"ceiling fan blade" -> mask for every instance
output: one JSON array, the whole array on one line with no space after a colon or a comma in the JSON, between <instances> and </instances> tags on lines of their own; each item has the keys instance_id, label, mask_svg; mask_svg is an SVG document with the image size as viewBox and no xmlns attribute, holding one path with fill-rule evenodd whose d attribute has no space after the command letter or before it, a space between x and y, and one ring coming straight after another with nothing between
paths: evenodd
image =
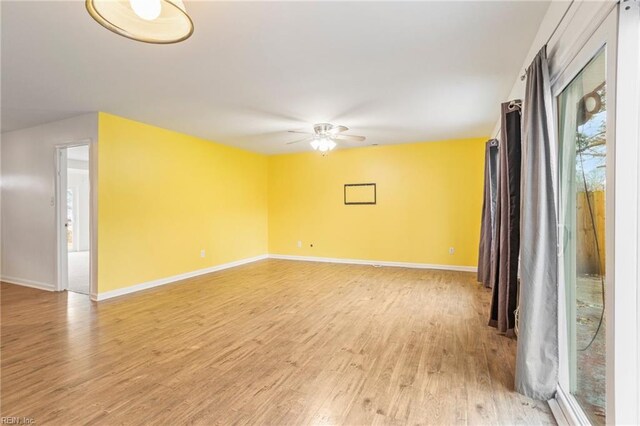
<instances>
[{"instance_id":1,"label":"ceiling fan blade","mask_svg":"<svg viewBox=\"0 0 640 426\"><path fill-rule=\"evenodd\" d=\"M311 137L307 138L306 138L289 142L285 143L288 145L294 144L302 142L309 142L313 140L313 138Z\"/></svg>"},{"instance_id":2,"label":"ceiling fan blade","mask_svg":"<svg viewBox=\"0 0 640 426\"><path fill-rule=\"evenodd\" d=\"M340 125L336 125L338 126L333 126L328 132L328 133L333 134L335 134L343 132L348 130L348 127Z\"/></svg>"},{"instance_id":3,"label":"ceiling fan blade","mask_svg":"<svg viewBox=\"0 0 640 426\"><path fill-rule=\"evenodd\" d=\"M353 135L349 135L339 134L334 136L333 135L333 139L343 141L363 141L367 138L363 136Z\"/></svg>"},{"instance_id":4,"label":"ceiling fan blade","mask_svg":"<svg viewBox=\"0 0 640 426\"><path fill-rule=\"evenodd\" d=\"M287 132L292 133L296 133L312 135L315 133L304 131L294 130L290 130Z\"/></svg>"}]
</instances>

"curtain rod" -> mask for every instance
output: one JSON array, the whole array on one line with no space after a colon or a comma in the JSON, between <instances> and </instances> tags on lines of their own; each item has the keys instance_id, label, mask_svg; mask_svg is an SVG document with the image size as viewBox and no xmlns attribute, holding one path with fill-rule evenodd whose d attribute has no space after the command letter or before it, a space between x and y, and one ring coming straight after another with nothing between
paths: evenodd
<instances>
[{"instance_id":1,"label":"curtain rod","mask_svg":"<svg viewBox=\"0 0 640 426\"><path fill-rule=\"evenodd\" d=\"M569 11L574 3L575 0L571 0L570 4L569 5L558 22L551 34L547 39L543 46L548 44L555 34ZM526 79L526 74L528 70L527 66L524 71L524 74L520 76L520 80L523 81Z\"/></svg>"},{"instance_id":2,"label":"curtain rod","mask_svg":"<svg viewBox=\"0 0 640 426\"><path fill-rule=\"evenodd\" d=\"M571 1L558 22L550 35L547 39L544 45L548 45L548 44L555 34L564 20L575 1L576 0L571 0ZM526 79L526 74L528 70L527 66L524 71L524 74L520 76L520 80L523 81ZM495 135L494 134L494 139L497 138L501 131L501 127L499 127Z\"/></svg>"}]
</instances>

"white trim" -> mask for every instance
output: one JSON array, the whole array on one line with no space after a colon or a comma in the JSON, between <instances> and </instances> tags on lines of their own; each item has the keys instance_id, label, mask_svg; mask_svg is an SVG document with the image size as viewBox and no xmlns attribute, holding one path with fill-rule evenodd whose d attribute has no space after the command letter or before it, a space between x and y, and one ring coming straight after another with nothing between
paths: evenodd
<instances>
[{"instance_id":1,"label":"white trim","mask_svg":"<svg viewBox=\"0 0 640 426\"><path fill-rule=\"evenodd\" d=\"M98 167L99 163L98 152L98 140L89 144L89 174L90 196L90 208L89 210L90 220L90 297L95 298L98 292Z\"/></svg>"},{"instance_id":2,"label":"white trim","mask_svg":"<svg viewBox=\"0 0 640 426\"><path fill-rule=\"evenodd\" d=\"M90 297L96 301L97 288L98 246L97 218L98 214L98 151L97 142L90 138L86 138L55 145L55 190L56 232L56 283L55 288L58 292L68 289L67 252L64 225L66 218L66 149L79 146L88 146L89 152L88 170L89 176L89 210L90 228L89 232L90 246ZM64 166L65 171L64 176L60 173Z\"/></svg>"},{"instance_id":3,"label":"white trim","mask_svg":"<svg viewBox=\"0 0 640 426\"><path fill-rule=\"evenodd\" d=\"M352 259L286 255L274 254L265 254L257 256L243 259L189 272L142 283L127 287L91 295L92 301L101 301L184 280L190 278L223 270L266 259L268 258L286 260L365 265L423 269L446 270L462 272L476 272L478 267L472 266L463 266L417 263ZM6 277L1 280L6 282L51 291L55 291L54 285Z\"/></svg>"},{"instance_id":4,"label":"white trim","mask_svg":"<svg viewBox=\"0 0 640 426\"><path fill-rule=\"evenodd\" d=\"M52 283L47 283L31 280L5 276L0 277L0 281L11 284L23 286L52 292L55 291L55 287Z\"/></svg>"},{"instance_id":5,"label":"white trim","mask_svg":"<svg viewBox=\"0 0 640 426\"><path fill-rule=\"evenodd\" d=\"M591 424L579 404L572 395L565 392L562 387L558 386L555 399L550 401L549 404L556 420L559 425L563 421L572 426L590 426ZM558 417L551 403L553 401L560 409L561 413L561 417Z\"/></svg>"},{"instance_id":6,"label":"white trim","mask_svg":"<svg viewBox=\"0 0 640 426\"><path fill-rule=\"evenodd\" d=\"M68 251L64 225L66 221L66 208L67 164L67 152L64 146L60 147L56 146L54 151L55 159L55 174L54 178L55 186L55 204L56 248L55 252L56 258L56 277L55 290L62 291L68 288Z\"/></svg>"},{"instance_id":7,"label":"white trim","mask_svg":"<svg viewBox=\"0 0 640 426\"><path fill-rule=\"evenodd\" d=\"M637 288L640 283L640 272L638 265L640 258L640 176L638 169L640 162L640 123L638 119L640 112L640 0L629 0L620 4L618 19L618 37L616 111L615 130L616 134L615 241L615 289L614 296L615 334L611 344L613 350L612 354L607 353L607 364L612 366L613 386L607 389L613 393L613 407L607 400L607 424L640 424L640 293ZM611 381L607 375L607 384Z\"/></svg>"},{"instance_id":8,"label":"white trim","mask_svg":"<svg viewBox=\"0 0 640 426\"><path fill-rule=\"evenodd\" d=\"M332 258L325 257L305 256L274 254L270 254L268 258L276 259L289 260L332 263L351 264L378 266L398 267L424 269L446 270L466 272L477 272L477 266L465 266L449 265L435 264L417 263L403 262L385 261L358 259Z\"/></svg>"},{"instance_id":9,"label":"white trim","mask_svg":"<svg viewBox=\"0 0 640 426\"><path fill-rule=\"evenodd\" d=\"M552 399L548 401L549 407L558 425L559 426L572 426L571 424L565 415L557 399Z\"/></svg>"},{"instance_id":10,"label":"white trim","mask_svg":"<svg viewBox=\"0 0 640 426\"><path fill-rule=\"evenodd\" d=\"M180 281L190 278L214 272L239 266L268 258L267 254L255 256L256 257L247 258L210 267L172 276L138 284L119 289L99 293L94 297L92 294L91 299L95 301L100 301L152 288Z\"/></svg>"},{"instance_id":11,"label":"white trim","mask_svg":"<svg viewBox=\"0 0 640 426\"><path fill-rule=\"evenodd\" d=\"M433 264L381 261L318 257L297 256L274 254L266 254L244 259L219 265L147 282L123 288L101 293L91 297L93 301L100 301L176 282L190 278L214 272L239 266L268 258L286 260L319 262L381 266L444 270L467 272L476 272L478 268L471 266L439 265Z\"/></svg>"},{"instance_id":12,"label":"white trim","mask_svg":"<svg viewBox=\"0 0 640 426\"><path fill-rule=\"evenodd\" d=\"M566 71L579 55L584 55L583 51L585 46L591 43L591 39L610 15L612 11L616 8L617 2L613 1L591 2L577 1L574 10L562 33L558 42L553 43L548 52L550 65L550 79L553 87L557 85L566 87L577 73L569 74ZM595 52L591 55L586 55L591 57L595 56ZM564 37L566 43L561 43ZM578 33L580 26L582 30ZM559 81L564 78L564 81Z\"/></svg>"}]
</instances>

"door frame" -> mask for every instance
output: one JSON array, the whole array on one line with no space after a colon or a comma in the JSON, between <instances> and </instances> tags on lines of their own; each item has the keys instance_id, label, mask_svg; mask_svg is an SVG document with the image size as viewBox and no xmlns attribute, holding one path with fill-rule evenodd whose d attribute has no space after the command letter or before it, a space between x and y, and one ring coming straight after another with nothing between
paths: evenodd
<instances>
[{"instance_id":1,"label":"door frame","mask_svg":"<svg viewBox=\"0 0 640 426\"><path fill-rule=\"evenodd\" d=\"M607 423L615 423L615 412L614 385L616 381L613 359L614 353L614 340L616 325L614 316L616 303L614 288L615 266L615 253L614 246L616 239L615 231L616 177L616 145L615 135L617 86L616 75L618 57L617 52L617 33L618 9L614 8L579 50L575 56L557 76L552 83L556 153L560 150L558 112L558 97L563 91L592 59L606 46L607 116L607 152L606 167L607 191L605 209L606 214L605 233L606 273L605 301L606 381L606 409ZM558 305L559 368L559 385L556 399L565 416L574 424L589 425L590 421L576 399L571 393L571 389L568 322L569 320L566 303L567 288L564 284L564 278L558 269ZM564 250L564 237L559 237L558 243L559 269L563 262L562 257ZM560 209L560 188L558 179L558 190L556 195L559 223L564 214ZM559 224L559 235L563 235L564 231ZM560 163L555 175L560 176Z\"/></svg>"},{"instance_id":2,"label":"door frame","mask_svg":"<svg viewBox=\"0 0 640 426\"><path fill-rule=\"evenodd\" d=\"M640 35L640 0L624 0L620 3L618 18L618 49L616 106L617 112L615 127L617 140L616 157L616 199L620 201L615 211L616 234L615 238L615 274L618 285L615 289L615 332L612 365L615 380L612 388L615 398L615 416L611 419L617 424L640 424L640 289L640 216L640 146Z\"/></svg>"},{"instance_id":3,"label":"door frame","mask_svg":"<svg viewBox=\"0 0 640 426\"><path fill-rule=\"evenodd\" d=\"M94 301L97 294L97 145L91 138L56 144L54 153L55 169L55 215L56 237L56 291L64 291L68 289L68 253L65 228L66 214L67 158L67 148L82 146L87 146L89 150L88 172L89 182L89 237L90 257L89 261L90 267L90 282L89 295Z\"/></svg>"}]
</instances>

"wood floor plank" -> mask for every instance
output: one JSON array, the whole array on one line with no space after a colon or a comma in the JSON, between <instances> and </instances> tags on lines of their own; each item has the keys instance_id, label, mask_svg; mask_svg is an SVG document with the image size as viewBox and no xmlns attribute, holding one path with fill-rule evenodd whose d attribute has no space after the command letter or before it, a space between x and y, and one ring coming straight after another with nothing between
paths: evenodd
<instances>
[{"instance_id":1,"label":"wood floor plank","mask_svg":"<svg viewBox=\"0 0 640 426\"><path fill-rule=\"evenodd\" d=\"M513 391L516 341L499 335L485 323L491 294L476 283L472 273L288 261L271 259L98 303L78 294L45 292L3 283L1 287L1 415L33 417L40 425L92 424L97 425L130 424L278 425L319 424L370 425L443 424L555 424L546 403L527 399Z\"/></svg>"}]
</instances>

